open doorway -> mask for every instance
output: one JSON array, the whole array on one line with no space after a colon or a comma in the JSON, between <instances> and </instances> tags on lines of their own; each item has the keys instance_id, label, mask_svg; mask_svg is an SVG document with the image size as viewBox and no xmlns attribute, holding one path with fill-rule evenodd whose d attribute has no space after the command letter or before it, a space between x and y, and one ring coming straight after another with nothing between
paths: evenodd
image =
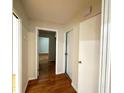
<instances>
[{"instance_id":1,"label":"open doorway","mask_svg":"<svg viewBox=\"0 0 124 93\"><path fill-rule=\"evenodd\" d=\"M72 81L72 59L73 57L72 56L73 52L72 54L73 46L73 40L72 36L73 38L72 31L68 31L67 33L66 31L66 42L65 46L66 44L65 55L65 72L68 78Z\"/></svg>"},{"instance_id":2,"label":"open doorway","mask_svg":"<svg viewBox=\"0 0 124 93\"><path fill-rule=\"evenodd\" d=\"M55 75L55 71L56 57L56 32L50 31L38 30L38 47L39 65L38 63L39 67L39 74L38 79L43 80L49 79L50 77Z\"/></svg>"}]
</instances>

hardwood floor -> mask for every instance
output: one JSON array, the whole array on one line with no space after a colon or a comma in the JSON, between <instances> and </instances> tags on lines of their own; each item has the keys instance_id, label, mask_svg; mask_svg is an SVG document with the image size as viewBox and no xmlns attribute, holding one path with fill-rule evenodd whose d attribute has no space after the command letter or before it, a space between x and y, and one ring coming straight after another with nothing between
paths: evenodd
<instances>
[{"instance_id":1,"label":"hardwood floor","mask_svg":"<svg viewBox=\"0 0 124 93\"><path fill-rule=\"evenodd\" d=\"M46 61L46 64L44 61L43 63L41 62L43 64L40 64L40 74L38 80L35 80L29 81L28 86L26 92L27 93L76 93L76 92L71 85L71 81L67 78L65 74L57 75L55 75L55 62L50 62Z\"/></svg>"},{"instance_id":2,"label":"hardwood floor","mask_svg":"<svg viewBox=\"0 0 124 93\"><path fill-rule=\"evenodd\" d=\"M71 83L68 79L64 74L60 75L59 75L54 78L48 80L42 81L38 80L30 81L28 85L27 92L25 93L76 93L74 89L72 88Z\"/></svg>"}]
</instances>

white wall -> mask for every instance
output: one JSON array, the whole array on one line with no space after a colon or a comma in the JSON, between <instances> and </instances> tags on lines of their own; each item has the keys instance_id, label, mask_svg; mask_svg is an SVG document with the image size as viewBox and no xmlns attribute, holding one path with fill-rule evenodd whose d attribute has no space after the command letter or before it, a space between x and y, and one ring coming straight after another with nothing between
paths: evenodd
<instances>
[{"instance_id":1,"label":"white wall","mask_svg":"<svg viewBox=\"0 0 124 93\"><path fill-rule=\"evenodd\" d=\"M23 92L21 93L24 93L26 89L28 81L28 36L27 38L28 31L27 27L23 26L22 31L23 31L22 34L22 88Z\"/></svg>"},{"instance_id":2,"label":"white wall","mask_svg":"<svg viewBox=\"0 0 124 93\"><path fill-rule=\"evenodd\" d=\"M28 49L28 63L29 61L28 70L28 78L29 80L37 78L36 77L36 66L35 68L36 64L36 38L35 31L33 32L29 31L31 32L28 32L28 46L30 46Z\"/></svg>"},{"instance_id":3,"label":"white wall","mask_svg":"<svg viewBox=\"0 0 124 93\"><path fill-rule=\"evenodd\" d=\"M57 25L51 24L53 25L49 24L47 24L37 21L39 22L34 21L30 21L30 32L28 33L28 37L29 43L28 41L28 46L30 46L28 49L29 53L28 51L28 55L29 59L28 59L30 63L28 67L29 74L28 72L29 79L36 79L37 75L36 70L37 72L37 66L36 61L37 57L35 53L36 51L36 28L40 28L39 29L41 28L50 29L47 31L51 30L56 31L56 37L57 35L56 40L56 46L57 44L56 49L57 47L56 56L57 54L56 63L56 74L60 74L65 72L64 63L64 59L65 61L64 56L64 31L60 28L60 24L59 26Z\"/></svg>"},{"instance_id":4,"label":"white wall","mask_svg":"<svg viewBox=\"0 0 124 93\"><path fill-rule=\"evenodd\" d=\"M72 30L73 32L73 37L72 37L74 42L73 43L73 50L74 48L72 55L73 53L73 56L72 61L73 59L72 66L72 86L76 89L74 90L78 90L78 64L79 58L78 60L79 54L79 33L80 23L85 21L86 20L87 20L93 16L97 14L95 13L93 13L88 16L84 18L85 19L81 21L80 22L81 18L77 19L79 18L75 19L76 20L64 28L65 33L66 32ZM99 32L93 33L90 34L89 32L89 36L87 33L84 33L84 38L89 38L91 34L95 35L97 35L93 37L95 38L99 38L100 36L100 31L96 30ZM65 45L65 41L64 39L64 43ZM65 51L65 46L64 49ZM92 36L91 37L92 39Z\"/></svg>"},{"instance_id":5,"label":"white wall","mask_svg":"<svg viewBox=\"0 0 124 93\"><path fill-rule=\"evenodd\" d=\"M62 61L66 60L64 58L64 31L63 30L59 30L58 32L57 39L58 39L56 43L57 43L58 47L57 46L58 50L58 53L56 54L57 56L56 63L57 61L56 66L57 66L56 69L56 74L60 74L65 73L64 62Z\"/></svg>"},{"instance_id":6,"label":"white wall","mask_svg":"<svg viewBox=\"0 0 124 93\"><path fill-rule=\"evenodd\" d=\"M1 10L0 19L0 43L1 41L0 50L0 57L1 55L0 60L1 61L0 68L0 92L3 93L12 93L12 61L13 63L12 59L13 61L12 56L12 41L13 43L12 38L12 1L8 0L5 0L1 2L0 5L0 12Z\"/></svg>"},{"instance_id":7,"label":"white wall","mask_svg":"<svg viewBox=\"0 0 124 93\"><path fill-rule=\"evenodd\" d=\"M78 87L78 62L79 58L78 60L79 48L79 23L78 23L74 25L73 28L73 37L74 35L73 39L74 37L73 41L74 39L73 46L73 50L74 48L73 53L73 62L72 67L73 65L72 72L73 72L72 75L72 85L76 91Z\"/></svg>"},{"instance_id":8,"label":"white wall","mask_svg":"<svg viewBox=\"0 0 124 93\"><path fill-rule=\"evenodd\" d=\"M39 37L39 53L49 53L49 38L45 37Z\"/></svg>"},{"instance_id":9,"label":"white wall","mask_svg":"<svg viewBox=\"0 0 124 93\"><path fill-rule=\"evenodd\" d=\"M22 41L21 39L22 43L22 48L21 46L22 50L22 64L21 79L20 81L21 85L21 92L19 93L25 93L25 90L27 86L28 80L28 40L27 35L29 30L28 26L28 22L27 18L25 14L25 12L22 5L21 4L20 0L13 0L13 7L14 11L19 17L21 21L22 31Z\"/></svg>"},{"instance_id":10,"label":"white wall","mask_svg":"<svg viewBox=\"0 0 124 93\"><path fill-rule=\"evenodd\" d=\"M71 37L73 41L71 49L72 47L73 50L71 54L72 56L71 60L72 60L71 64L72 62L72 85L76 91L78 87L78 59L79 49L78 51L79 47L79 22L78 22L76 23L75 23L71 25L64 29L65 33L64 34L69 31L72 31L72 37ZM64 46L65 46L65 41L66 43L65 35L64 37ZM64 57L64 61L63 59L64 67L65 65L65 55ZM64 47L64 51L65 51L65 47ZM65 66L64 68L65 70Z\"/></svg>"},{"instance_id":11,"label":"white wall","mask_svg":"<svg viewBox=\"0 0 124 93\"><path fill-rule=\"evenodd\" d=\"M13 22L12 20L13 24L13 74L17 75L15 76L18 77L17 74L18 76L18 63L19 65L18 61L19 63L19 58L18 53L19 55L19 48L18 50L19 45L18 47L19 37L18 38L19 34L19 29L18 31L19 25L18 26L19 22L19 21L13 14Z\"/></svg>"}]
</instances>

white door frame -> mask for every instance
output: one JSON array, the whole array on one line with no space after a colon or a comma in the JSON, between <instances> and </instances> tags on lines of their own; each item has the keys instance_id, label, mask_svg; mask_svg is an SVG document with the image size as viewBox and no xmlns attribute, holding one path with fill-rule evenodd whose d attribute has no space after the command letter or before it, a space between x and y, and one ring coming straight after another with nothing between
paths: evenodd
<instances>
[{"instance_id":1,"label":"white door frame","mask_svg":"<svg viewBox=\"0 0 124 93\"><path fill-rule=\"evenodd\" d=\"M65 40L65 44L64 42L65 46L65 50L64 48L65 52L64 50L65 56L64 54L65 58L65 62L64 60L65 64L64 62L65 66L65 72L70 79L72 80L72 77L69 77L68 72L67 74L67 70L68 66L67 68L67 62L68 56L66 55L68 55L67 51L68 41L68 36L69 32L70 32L74 29L71 29L66 32L65 33L65 38L64 36Z\"/></svg>"},{"instance_id":2,"label":"white door frame","mask_svg":"<svg viewBox=\"0 0 124 93\"><path fill-rule=\"evenodd\" d=\"M110 91L110 85L111 87L110 82L111 70L110 55L110 44L109 46L110 42L110 38L109 40L110 36L110 0L102 0L102 14L101 29L101 43L100 47L101 45L100 50L100 67L99 72L100 70L99 75L99 92L97 93L109 93Z\"/></svg>"},{"instance_id":3,"label":"white door frame","mask_svg":"<svg viewBox=\"0 0 124 93\"><path fill-rule=\"evenodd\" d=\"M19 58L18 67L18 74L17 78L19 78L15 81L19 83L16 83L19 85L16 85L16 92L18 93L22 93L22 22L21 17L17 14L15 10L13 8L13 13L18 17L19 29L18 28L19 34L18 38L19 37L18 45L19 43L18 47L19 46L18 48L19 54L18 53Z\"/></svg>"},{"instance_id":4,"label":"white door frame","mask_svg":"<svg viewBox=\"0 0 124 93\"><path fill-rule=\"evenodd\" d=\"M56 61L55 72L57 75L57 71L58 61L58 31L59 30L46 28L36 27L36 79L37 79L39 75L38 70L39 60L38 56L39 58L38 53L39 55L38 50L38 39L39 35L38 37L38 31L41 30L47 31L56 32Z\"/></svg>"}]
</instances>

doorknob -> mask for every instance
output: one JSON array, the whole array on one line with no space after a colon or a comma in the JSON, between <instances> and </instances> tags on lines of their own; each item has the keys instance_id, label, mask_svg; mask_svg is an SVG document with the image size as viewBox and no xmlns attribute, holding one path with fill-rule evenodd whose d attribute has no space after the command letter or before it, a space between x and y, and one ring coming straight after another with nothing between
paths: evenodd
<instances>
[{"instance_id":1,"label":"doorknob","mask_svg":"<svg viewBox=\"0 0 124 93\"><path fill-rule=\"evenodd\" d=\"M78 63L82 63L82 61L78 61Z\"/></svg>"}]
</instances>

